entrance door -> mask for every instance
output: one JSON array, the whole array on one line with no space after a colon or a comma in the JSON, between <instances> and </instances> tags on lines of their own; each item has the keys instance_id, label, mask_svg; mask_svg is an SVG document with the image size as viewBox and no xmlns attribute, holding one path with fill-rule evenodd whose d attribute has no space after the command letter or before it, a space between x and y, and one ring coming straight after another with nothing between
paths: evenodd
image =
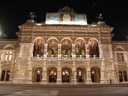
<instances>
[{"instance_id":1,"label":"entrance door","mask_svg":"<svg viewBox=\"0 0 128 96\"><path fill-rule=\"evenodd\" d=\"M5 75L5 70L2 70L1 81L4 81Z\"/></svg>"},{"instance_id":2,"label":"entrance door","mask_svg":"<svg viewBox=\"0 0 128 96\"><path fill-rule=\"evenodd\" d=\"M41 82L42 76L42 68L37 68L36 71L36 82Z\"/></svg>"},{"instance_id":3,"label":"entrance door","mask_svg":"<svg viewBox=\"0 0 128 96\"><path fill-rule=\"evenodd\" d=\"M62 73L62 82L70 82L70 72L67 68L66 70L63 70Z\"/></svg>"},{"instance_id":4,"label":"entrance door","mask_svg":"<svg viewBox=\"0 0 128 96\"><path fill-rule=\"evenodd\" d=\"M91 76L92 82L100 82L100 68L96 67L92 67L91 70Z\"/></svg>"},{"instance_id":5,"label":"entrance door","mask_svg":"<svg viewBox=\"0 0 128 96\"><path fill-rule=\"evenodd\" d=\"M9 81L10 77L10 71L8 70L6 74L6 81Z\"/></svg>"},{"instance_id":6,"label":"entrance door","mask_svg":"<svg viewBox=\"0 0 128 96\"><path fill-rule=\"evenodd\" d=\"M77 82L83 82L83 70L78 68L77 71Z\"/></svg>"},{"instance_id":7,"label":"entrance door","mask_svg":"<svg viewBox=\"0 0 128 96\"><path fill-rule=\"evenodd\" d=\"M127 72L125 71L123 71L124 79L124 81L127 81Z\"/></svg>"},{"instance_id":8,"label":"entrance door","mask_svg":"<svg viewBox=\"0 0 128 96\"><path fill-rule=\"evenodd\" d=\"M56 82L57 76L57 71L55 70L51 70L49 73L49 82Z\"/></svg>"},{"instance_id":9,"label":"entrance door","mask_svg":"<svg viewBox=\"0 0 128 96\"><path fill-rule=\"evenodd\" d=\"M119 81L122 82L123 82L122 72L120 70L119 72Z\"/></svg>"}]
</instances>

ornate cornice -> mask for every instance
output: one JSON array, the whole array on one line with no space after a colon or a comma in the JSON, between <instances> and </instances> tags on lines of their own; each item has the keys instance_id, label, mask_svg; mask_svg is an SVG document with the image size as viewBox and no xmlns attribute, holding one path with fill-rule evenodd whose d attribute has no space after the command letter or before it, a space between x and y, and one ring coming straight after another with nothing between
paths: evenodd
<instances>
[{"instance_id":1,"label":"ornate cornice","mask_svg":"<svg viewBox=\"0 0 128 96\"><path fill-rule=\"evenodd\" d=\"M38 25L32 26L25 26L21 25L20 27L19 25L19 29L22 31L48 31L46 32L51 31L49 32L53 31L51 32L56 31L57 33L57 31L61 32L62 31L77 32L112 32L113 28L114 27L99 27L85 26L73 26L69 25L71 26L56 25L48 25L36 26Z\"/></svg>"}]
</instances>

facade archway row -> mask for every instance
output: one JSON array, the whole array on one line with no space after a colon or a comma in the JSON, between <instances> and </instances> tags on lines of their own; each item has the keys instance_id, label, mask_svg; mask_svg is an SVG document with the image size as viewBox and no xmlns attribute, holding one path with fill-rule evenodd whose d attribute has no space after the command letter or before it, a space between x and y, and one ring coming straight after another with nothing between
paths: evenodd
<instances>
[{"instance_id":1,"label":"facade archway row","mask_svg":"<svg viewBox=\"0 0 128 96\"><path fill-rule=\"evenodd\" d=\"M93 82L100 83L100 77L101 79L100 73L101 75L100 70L100 68L96 67L94 67L90 68L90 71L86 70L88 69L82 66L77 67L74 69L73 69L69 67L65 67L59 68L52 66L45 68L44 66L43 68L41 67L33 68L32 81L36 83L37 82L44 83L42 84L51 83L55 83L59 84L64 83L71 83L75 84L80 83L91 83ZM89 81L89 82L86 81L90 80Z\"/></svg>"},{"instance_id":2,"label":"facade archway row","mask_svg":"<svg viewBox=\"0 0 128 96\"><path fill-rule=\"evenodd\" d=\"M80 37L73 41L72 40L71 38L67 37L66 37L59 41L57 38L53 37L49 38L45 44L45 42L43 38L40 37L34 40L33 56L36 57L44 57L42 56L47 57L99 57L99 47L98 40L94 38L89 39L89 40L87 44L85 40L83 39L85 38Z\"/></svg>"}]
</instances>

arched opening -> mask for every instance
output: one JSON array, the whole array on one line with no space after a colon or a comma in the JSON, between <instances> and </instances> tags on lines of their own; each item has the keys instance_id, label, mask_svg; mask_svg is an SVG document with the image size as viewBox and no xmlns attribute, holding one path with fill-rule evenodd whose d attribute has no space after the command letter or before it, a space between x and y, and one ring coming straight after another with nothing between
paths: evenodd
<instances>
[{"instance_id":1,"label":"arched opening","mask_svg":"<svg viewBox=\"0 0 128 96\"><path fill-rule=\"evenodd\" d=\"M96 40L92 39L90 39L88 43L89 45L89 53L90 57L99 57L99 53L98 42Z\"/></svg>"},{"instance_id":2,"label":"arched opening","mask_svg":"<svg viewBox=\"0 0 128 96\"><path fill-rule=\"evenodd\" d=\"M96 67L92 67L91 70L91 76L92 82L100 82L100 68Z\"/></svg>"},{"instance_id":3,"label":"arched opening","mask_svg":"<svg viewBox=\"0 0 128 96\"><path fill-rule=\"evenodd\" d=\"M119 81L122 82L123 82L123 80L122 71L119 71Z\"/></svg>"},{"instance_id":4,"label":"arched opening","mask_svg":"<svg viewBox=\"0 0 128 96\"><path fill-rule=\"evenodd\" d=\"M57 80L57 69L55 68L50 68L49 70L48 68L48 72L49 78L48 77L49 81L50 82L56 82Z\"/></svg>"},{"instance_id":5,"label":"arched opening","mask_svg":"<svg viewBox=\"0 0 128 96\"><path fill-rule=\"evenodd\" d=\"M83 68L77 68L76 73L77 82L84 82L84 81L85 73L84 75L85 72Z\"/></svg>"},{"instance_id":6,"label":"arched opening","mask_svg":"<svg viewBox=\"0 0 128 96\"><path fill-rule=\"evenodd\" d=\"M64 57L66 56L71 57L72 55L72 43L69 39L65 39L62 41L61 52L61 56Z\"/></svg>"},{"instance_id":7,"label":"arched opening","mask_svg":"<svg viewBox=\"0 0 128 96\"><path fill-rule=\"evenodd\" d=\"M8 70L6 74L6 81L9 81L10 77L10 70Z\"/></svg>"},{"instance_id":8,"label":"arched opening","mask_svg":"<svg viewBox=\"0 0 128 96\"><path fill-rule=\"evenodd\" d=\"M125 71L123 71L124 79L124 81L127 81L127 72Z\"/></svg>"},{"instance_id":9,"label":"arched opening","mask_svg":"<svg viewBox=\"0 0 128 96\"><path fill-rule=\"evenodd\" d=\"M75 51L76 57L80 57L81 56L85 57L86 55L85 46L85 42L83 40L79 39L75 41Z\"/></svg>"},{"instance_id":10,"label":"arched opening","mask_svg":"<svg viewBox=\"0 0 128 96\"><path fill-rule=\"evenodd\" d=\"M35 39L34 45L33 56L36 57L42 57L44 54L44 40L42 39L37 39L36 41Z\"/></svg>"},{"instance_id":11,"label":"arched opening","mask_svg":"<svg viewBox=\"0 0 128 96\"><path fill-rule=\"evenodd\" d=\"M1 81L9 81L10 77L10 70L5 71L7 70L2 70L1 79Z\"/></svg>"},{"instance_id":12,"label":"arched opening","mask_svg":"<svg viewBox=\"0 0 128 96\"><path fill-rule=\"evenodd\" d=\"M34 78L33 76L34 82L41 82L42 78L42 68L40 67L38 68L36 68L34 72Z\"/></svg>"},{"instance_id":13,"label":"arched opening","mask_svg":"<svg viewBox=\"0 0 128 96\"><path fill-rule=\"evenodd\" d=\"M13 53L14 49L13 46L7 46L3 49L5 50L5 55L4 60L7 61L12 61L13 60L13 56L14 52Z\"/></svg>"},{"instance_id":14,"label":"arched opening","mask_svg":"<svg viewBox=\"0 0 128 96\"><path fill-rule=\"evenodd\" d=\"M71 70L68 68L63 68L62 71L62 82L70 82L71 80Z\"/></svg>"},{"instance_id":15,"label":"arched opening","mask_svg":"<svg viewBox=\"0 0 128 96\"><path fill-rule=\"evenodd\" d=\"M7 71L3 70L2 69L1 81L4 81L5 79L5 72Z\"/></svg>"},{"instance_id":16,"label":"arched opening","mask_svg":"<svg viewBox=\"0 0 128 96\"><path fill-rule=\"evenodd\" d=\"M51 56L57 57L58 55L58 41L55 39L50 39L48 42L48 57L52 57Z\"/></svg>"}]
</instances>

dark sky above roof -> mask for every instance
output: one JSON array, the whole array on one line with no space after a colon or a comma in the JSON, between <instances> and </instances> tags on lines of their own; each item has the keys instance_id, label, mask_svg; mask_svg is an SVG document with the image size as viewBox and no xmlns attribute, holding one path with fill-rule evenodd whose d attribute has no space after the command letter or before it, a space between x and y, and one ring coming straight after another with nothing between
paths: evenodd
<instances>
[{"instance_id":1,"label":"dark sky above roof","mask_svg":"<svg viewBox=\"0 0 128 96\"><path fill-rule=\"evenodd\" d=\"M98 13L102 13L104 18L104 21L109 25L113 27L114 27L114 31L112 33L116 34L114 35L116 36L112 39L115 40L128 40L128 19L128 15L127 11L128 9L127 0L45 0L47 1L43 0L19 0L15 1L11 0L4 0L0 2L0 21L2 32L7 34L7 38L13 39L17 38L15 34L18 30L18 25L20 25L24 23L26 21L30 11L35 12L36 16L37 16L35 19L36 22L40 22L45 21L45 18L46 12L57 12L59 9L65 7L63 6L68 6L73 9L77 13L86 13L88 18L88 23L92 23L95 19L95 18Z\"/></svg>"}]
</instances>

